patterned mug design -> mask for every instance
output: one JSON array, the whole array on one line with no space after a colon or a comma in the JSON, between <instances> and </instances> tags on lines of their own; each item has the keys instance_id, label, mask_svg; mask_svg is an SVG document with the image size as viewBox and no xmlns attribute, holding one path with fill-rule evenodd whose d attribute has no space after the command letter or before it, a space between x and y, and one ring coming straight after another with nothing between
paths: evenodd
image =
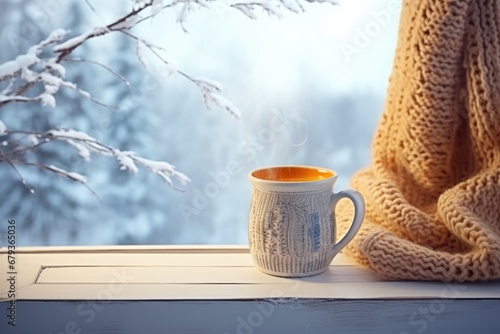
<instances>
[{"instance_id":1,"label":"patterned mug design","mask_svg":"<svg viewBox=\"0 0 500 334\"><path fill-rule=\"evenodd\" d=\"M289 253L295 257L305 257L306 251L315 252L319 251L321 242L320 237L321 228L319 222L319 212L309 212L306 207L301 206L288 203L277 203L270 211L267 218L264 222L264 227L262 232L264 236L262 248L271 254L285 255Z\"/></svg>"},{"instance_id":2,"label":"patterned mug design","mask_svg":"<svg viewBox=\"0 0 500 334\"><path fill-rule=\"evenodd\" d=\"M283 181L258 177L258 173L254 172L250 174L250 179L253 185L252 199L249 222L249 240L251 253L255 264L263 272L277 276L292 277L308 276L318 274L326 270L336 254L353 238L361 225L364 215L364 202L362 196L356 190L347 190L333 194L333 187L337 177L333 170L329 173L324 178L302 180L298 178ZM346 235L340 242L336 243L336 225L334 212L336 204L342 198L348 198L354 203L355 214L351 228ZM287 166L288 169L314 169L317 167L295 166ZM275 169L286 167L271 167Z\"/></svg>"}]
</instances>

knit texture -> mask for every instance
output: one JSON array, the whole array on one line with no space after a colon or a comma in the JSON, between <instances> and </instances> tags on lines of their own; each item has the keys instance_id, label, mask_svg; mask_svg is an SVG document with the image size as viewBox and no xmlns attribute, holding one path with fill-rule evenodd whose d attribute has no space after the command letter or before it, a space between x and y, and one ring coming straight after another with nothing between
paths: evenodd
<instances>
[{"instance_id":1,"label":"knit texture","mask_svg":"<svg viewBox=\"0 0 500 334\"><path fill-rule=\"evenodd\" d=\"M357 173L352 180L352 186L364 195L367 205L366 217L362 228L355 239L346 247L346 252L360 263L372 268L382 277L388 279L462 281L476 281L500 278L500 0L404 0L397 47L384 113L373 143L373 161L371 167ZM353 208L343 202L338 211L338 221L341 234L349 227Z\"/></svg>"}]
</instances>

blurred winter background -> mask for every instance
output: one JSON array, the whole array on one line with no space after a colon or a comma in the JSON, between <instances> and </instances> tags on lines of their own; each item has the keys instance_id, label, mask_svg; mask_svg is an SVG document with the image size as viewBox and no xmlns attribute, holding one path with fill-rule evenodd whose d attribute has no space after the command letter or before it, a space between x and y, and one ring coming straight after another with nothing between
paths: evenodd
<instances>
[{"instance_id":1,"label":"blurred winter background","mask_svg":"<svg viewBox=\"0 0 500 334\"><path fill-rule=\"evenodd\" d=\"M66 63L67 77L98 99L119 107L118 111L111 111L82 98L74 91L62 90L57 95L58 105L53 109L34 104L11 104L0 110L0 118L11 128L43 131L62 125L86 132L103 142L121 149L134 151L147 158L168 161L192 179L183 192L174 190L163 183L159 177L144 170L137 174L121 171L116 160L94 156L90 162L83 162L74 149L65 145L50 145L39 151L38 160L87 175L89 185L98 195L100 200L78 183L31 168L19 168L36 193L30 194L8 164L0 163L0 216L3 236L9 218L17 220L17 245L157 244L247 244L247 218L251 191L246 175L253 168L274 164L302 164L323 166L337 170L340 176L336 189L346 188L353 173L370 163L370 144L383 107L396 41L401 0L344 0L337 6L326 4L308 5L304 14L287 13L281 20L262 13L257 20L250 20L221 1L211 10L200 10L190 14L185 25L186 33L176 21L178 13L168 9L152 20L141 24L137 33L166 49L166 56L176 67L194 76L203 76L222 83L224 96L240 108L243 117L239 122L225 110L205 108L199 89L175 73L171 75L151 56L146 56L148 66L145 70L137 56L135 42L119 32L86 43L72 56L101 62L130 80L131 89L102 68L89 63ZM131 1L90 1L97 14L82 0L1 0L0 63L10 60L44 38L56 28L63 27L77 34L109 22L130 9Z\"/></svg>"}]
</instances>

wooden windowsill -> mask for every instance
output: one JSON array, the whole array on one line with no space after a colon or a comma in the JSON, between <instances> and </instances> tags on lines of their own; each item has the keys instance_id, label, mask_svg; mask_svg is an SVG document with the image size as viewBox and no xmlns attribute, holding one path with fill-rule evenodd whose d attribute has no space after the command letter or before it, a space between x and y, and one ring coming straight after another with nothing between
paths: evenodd
<instances>
[{"instance_id":1,"label":"wooden windowsill","mask_svg":"<svg viewBox=\"0 0 500 334\"><path fill-rule=\"evenodd\" d=\"M474 322L481 319L483 325L500 330L500 321L497 315L500 308L500 281L465 284L434 282L392 282L382 280L370 270L359 266L342 254L338 255L325 273L307 278L295 279L274 277L259 272L253 264L247 247L228 246L111 246L107 247L62 247L18 248L16 253L16 295L18 330L25 315L21 315L23 308L43 312L51 311L66 315L82 329L93 329L100 333L109 321L132 322L124 315L130 312L154 312L160 307L169 312L186 308L184 312L232 312L239 308L242 317L229 317L226 323L215 315L202 321L202 326L211 326L221 333L259 331L246 316L258 311L261 304L261 316L255 315L255 324L266 318L265 309L279 310L282 317L313 317L328 314L330 321L347 321L347 332L357 328L365 328L367 324L357 323L355 314L335 315L344 307L355 307L372 316L379 311L381 319L372 319L373 326L383 324L383 315L404 326L406 333L433 326L438 333L442 322L458 325L457 330L468 328L465 323L469 318L463 314L472 312ZM0 253L1 282L0 289L0 333L8 333L4 313L10 302L6 248L1 248ZM98 301L109 313L96 322L86 323L91 317L78 317L78 311L85 315L86 305L92 301ZM198 328L181 313L167 322L162 328ZM69 320L50 320L50 315L36 325L59 334ZM298 324L288 332L301 332ZM124 312L119 320L116 312ZM288 322L283 318L282 326ZM263 323L259 328L266 328ZM244 326L241 319L247 322Z\"/></svg>"},{"instance_id":2,"label":"wooden windowsill","mask_svg":"<svg viewBox=\"0 0 500 334\"><path fill-rule=\"evenodd\" d=\"M396 282L384 281L368 269L358 266L349 258L341 254L336 257L327 272L319 275L300 279L281 278L263 274L254 267L247 247L223 246L111 246L107 247L71 247L21 248L17 249L17 300L76 300L97 298L96 293L111 286L115 291L110 298L114 300L232 299L272 298L280 290L283 297L298 298L334 298L357 299L403 298L500 298L500 282L464 284L433 282ZM0 299L7 299L6 281L3 277L0 293ZM2 252L1 265L5 267L2 273L8 272L6 254Z\"/></svg>"}]
</instances>

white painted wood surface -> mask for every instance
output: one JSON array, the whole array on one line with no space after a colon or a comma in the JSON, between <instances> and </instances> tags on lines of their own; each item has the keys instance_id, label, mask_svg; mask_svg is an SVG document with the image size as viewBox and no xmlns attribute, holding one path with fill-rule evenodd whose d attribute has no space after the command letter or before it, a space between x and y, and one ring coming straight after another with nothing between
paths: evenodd
<instances>
[{"instance_id":1,"label":"white painted wood surface","mask_svg":"<svg viewBox=\"0 0 500 334\"><path fill-rule=\"evenodd\" d=\"M157 333L304 333L441 333L445 332L466 333L478 328L484 333L500 333L500 281L468 284L433 282L390 282L382 280L370 270L359 266L343 255L338 255L326 273L314 277L295 279L274 277L261 273L254 267L248 250L244 247L155 246L126 247L19 248L16 257L16 285L17 327L7 326L5 311L9 304L5 248L0 250L0 333Z\"/></svg>"},{"instance_id":2,"label":"white painted wood surface","mask_svg":"<svg viewBox=\"0 0 500 334\"><path fill-rule=\"evenodd\" d=\"M17 253L17 298L23 300L64 300L93 299L103 289L114 289L112 300L146 299L151 300L188 299L244 299L272 297L273 291L282 291L282 297L301 298L345 298L349 299L404 298L500 298L500 281L487 283L461 284L434 282L391 282L382 280L370 270L356 265L352 260L341 254L334 259L328 271L320 275L304 278L283 278L266 275L256 269L246 248L176 247L104 247L100 248L21 249ZM0 298L7 299L7 283L4 277L1 281ZM7 272L6 260L2 258L3 273Z\"/></svg>"}]
</instances>

